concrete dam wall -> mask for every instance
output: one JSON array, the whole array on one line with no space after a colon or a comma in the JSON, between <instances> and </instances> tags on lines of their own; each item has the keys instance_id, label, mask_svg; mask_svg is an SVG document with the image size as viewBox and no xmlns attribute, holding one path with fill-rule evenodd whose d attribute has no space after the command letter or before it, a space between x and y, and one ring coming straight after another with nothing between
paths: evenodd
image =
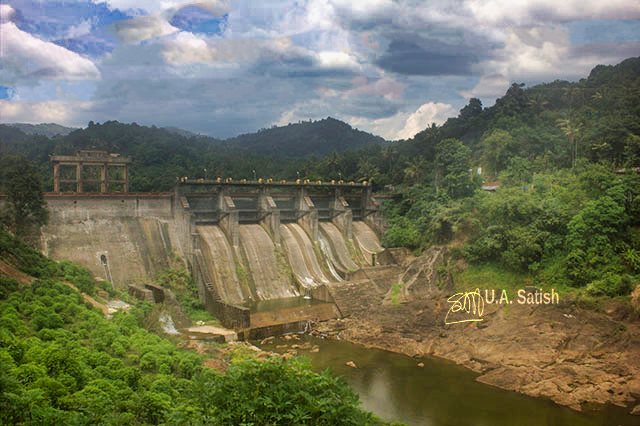
<instances>
[{"instance_id":1,"label":"concrete dam wall","mask_svg":"<svg viewBox=\"0 0 640 426\"><path fill-rule=\"evenodd\" d=\"M42 251L54 259L74 261L88 268L96 276L110 281L119 288L153 282L158 273L168 268L183 265L190 269L206 307L226 325L240 329L271 330L274 325L264 319L278 317L278 313L265 314L264 306L280 306L284 322L302 324L318 315L335 315L336 309L321 306L305 307L297 302L301 297L327 293L320 289L333 283L348 280L356 272L375 263L375 255L383 250L370 220L377 212L368 187L360 185L293 185L223 184L209 181L203 186L199 181L177 186L174 193L148 194L49 194L45 196L50 212L50 223L41 230ZM329 295L315 302L334 306Z\"/></svg>"},{"instance_id":2,"label":"concrete dam wall","mask_svg":"<svg viewBox=\"0 0 640 426\"><path fill-rule=\"evenodd\" d=\"M96 276L112 282L117 287L124 288L129 284L151 282L158 273L165 269L184 263L184 252L180 243L179 232L172 210L172 194L158 195L145 195L123 194L119 196L103 196L81 195L67 196L47 195L46 199L50 213L49 224L41 230L41 246L43 253L56 260L69 260L85 266Z\"/></svg>"}]
</instances>

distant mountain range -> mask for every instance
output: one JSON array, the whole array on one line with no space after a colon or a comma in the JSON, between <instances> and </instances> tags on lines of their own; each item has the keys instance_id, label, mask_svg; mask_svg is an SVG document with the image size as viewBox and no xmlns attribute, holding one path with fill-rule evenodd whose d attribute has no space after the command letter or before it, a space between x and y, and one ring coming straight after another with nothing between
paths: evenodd
<instances>
[{"instance_id":1,"label":"distant mountain range","mask_svg":"<svg viewBox=\"0 0 640 426\"><path fill-rule=\"evenodd\" d=\"M99 123L90 122L86 128L74 129L52 124L34 125L14 124L8 125L0 124L0 155L20 154L36 163L45 178L45 187L50 188L51 171L48 161L51 154L72 154L81 149L100 149L133 157L131 188L137 191L171 190L177 176L203 177L210 176L228 176L250 178L255 172L258 176L291 178L299 173L306 177L305 166L329 154L351 154L366 148L377 149L388 143L382 138L356 129L332 117L317 121L304 122L266 129L224 140L202 135L176 128L163 128L110 121ZM330 176L339 176L337 172Z\"/></svg>"},{"instance_id":2,"label":"distant mountain range","mask_svg":"<svg viewBox=\"0 0 640 426\"><path fill-rule=\"evenodd\" d=\"M348 124L336 119L329 117L323 120L303 122L265 129L231 138L222 140L175 127L167 127L159 128L117 123L121 126L132 126L136 134L145 133L144 128L154 133L166 132L168 138L175 137L189 139L198 138L201 142L207 142L225 149L248 151L256 155L296 158L314 156L323 156L330 153L355 150L368 146L387 143L383 138L353 128ZM101 140L107 143L111 142L109 136L100 134L92 134L101 129L100 124L94 125L91 132L89 128L81 129L62 126L54 123L33 124L21 123L13 123L5 125L18 129L27 135L38 135L50 138L66 136L75 131L74 141L83 139L82 135L91 135L92 143ZM109 125L115 122L107 122L101 126L113 127ZM177 139L176 142L183 142Z\"/></svg>"},{"instance_id":3,"label":"distant mountain range","mask_svg":"<svg viewBox=\"0 0 640 426\"><path fill-rule=\"evenodd\" d=\"M9 123L8 126L14 127L29 135L40 135L45 136L49 138L57 136L65 136L78 128L67 127L54 123L29 124L27 123Z\"/></svg>"}]
</instances>

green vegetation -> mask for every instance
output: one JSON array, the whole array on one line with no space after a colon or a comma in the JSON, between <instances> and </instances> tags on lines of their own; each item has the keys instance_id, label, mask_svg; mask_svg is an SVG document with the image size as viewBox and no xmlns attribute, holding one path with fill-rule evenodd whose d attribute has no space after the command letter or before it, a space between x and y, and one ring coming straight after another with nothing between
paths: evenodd
<instances>
[{"instance_id":1,"label":"green vegetation","mask_svg":"<svg viewBox=\"0 0 640 426\"><path fill-rule=\"evenodd\" d=\"M400 282L392 285L391 290L390 299L392 304L395 305L399 304L399 298L402 290L403 284Z\"/></svg>"},{"instance_id":2,"label":"green vegetation","mask_svg":"<svg viewBox=\"0 0 640 426\"><path fill-rule=\"evenodd\" d=\"M454 279L456 285L456 289L462 291L474 291L476 288L483 289L507 290L512 295L514 290L520 289L530 284L530 279L529 274L507 271L503 266L487 263L479 265L471 265L463 271L455 274Z\"/></svg>"},{"instance_id":3,"label":"green vegetation","mask_svg":"<svg viewBox=\"0 0 640 426\"><path fill-rule=\"evenodd\" d=\"M480 281L491 280L508 288L510 283L524 278L536 285L568 289L576 288L592 296L612 296L628 294L640 277L640 174L636 173L640 165L640 58L631 58L614 67L597 66L588 78L577 83L556 82L525 89L515 83L493 107L483 109L478 100L471 100L457 118L450 119L441 127L431 127L398 146L398 158L408 155L404 169L386 177L395 183L401 197L384 208L390 225L384 237L386 246L405 246L419 251L434 244L449 244L455 257L463 257L472 267L457 277L459 287L474 286ZM501 187L494 193L479 191L480 179L487 181L499 180ZM494 271L483 277L479 271Z\"/></svg>"},{"instance_id":4,"label":"green vegetation","mask_svg":"<svg viewBox=\"0 0 640 426\"><path fill-rule=\"evenodd\" d=\"M95 125L50 139L36 135L29 136L12 127L0 125L0 152L21 154L33 161L44 176L51 177L46 156L51 153L67 153L90 146L133 156L131 189L139 191L170 190L177 176L203 177L226 176L252 178L254 174L282 178L373 180L376 190L391 190L398 198L384 207L389 226L383 241L386 246L403 246L419 251L434 244L447 244L455 248L454 253L473 265L491 264L530 277L534 285L551 285L582 289L594 296L610 296L628 293L640 274L640 218L638 169L640 165L640 58L630 58L614 66L596 66L588 77L577 82L557 81L528 88L514 83L494 105L484 109L479 99L470 99L468 104L441 126L432 125L408 140L387 144L332 119L275 128L223 142L203 137L181 136L162 129L110 122ZM481 184L497 181L502 185L494 194L480 191Z\"/></svg>"},{"instance_id":5,"label":"green vegetation","mask_svg":"<svg viewBox=\"0 0 640 426\"><path fill-rule=\"evenodd\" d=\"M47 222L48 216L42 192L42 182L40 176L29 160L19 156L5 156L0 162L0 191L6 194L6 204L0 213L0 221L18 235L26 237L31 231Z\"/></svg>"},{"instance_id":6,"label":"green vegetation","mask_svg":"<svg viewBox=\"0 0 640 426\"><path fill-rule=\"evenodd\" d=\"M60 282L63 276L78 287L83 286L84 274L56 264L34 252L4 231L0 230L1 258L39 277L30 285L22 285L7 276L0 279L0 424L182 424L186 425L271 424L348 425L383 424L360 409L357 397L343 382L326 374L316 374L303 362L278 359L258 360L244 356L235 358L225 374L203 367L203 357L191 351L177 349L175 343L142 329L144 311L138 308L117 313L109 320L85 304L80 293ZM181 274L175 271L164 274L168 283L185 282Z\"/></svg>"},{"instance_id":7,"label":"green vegetation","mask_svg":"<svg viewBox=\"0 0 640 426\"><path fill-rule=\"evenodd\" d=\"M197 288L190 273L184 269L167 269L157 274L155 281L160 286L170 289L174 294L180 305L182 312L188 316L191 321L203 321L207 322L218 321L203 307L199 297Z\"/></svg>"},{"instance_id":8,"label":"green vegetation","mask_svg":"<svg viewBox=\"0 0 640 426\"><path fill-rule=\"evenodd\" d=\"M287 361L277 358L260 361L253 358L246 358L232 363L225 375L209 375L198 382L197 397L204 402L207 408L202 414L206 424L212 419L214 424L229 425L245 424L250 425L364 425L383 424L371 415L358 409L358 397L342 382L326 372L319 374L312 372L309 363L301 359Z\"/></svg>"},{"instance_id":9,"label":"green vegetation","mask_svg":"<svg viewBox=\"0 0 640 426\"><path fill-rule=\"evenodd\" d=\"M338 179L340 171L346 166L353 169L353 173L367 170L365 163L360 160L360 150L365 149L377 154L385 143L382 138L354 129L347 124L331 118L312 122L305 122L269 129L223 141L209 137L178 134L169 130L110 121L100 124L90 122L87 128L50 138L35 134L28 134L15 127L0 124L0 153L20 155L32 161L42 176L48 190L53 188L51 168L49 164L49 154L73 154L80 149L100 149L131 156L133 160L130 176L130 191L171 191L178 177L188 176L192 178L213 178L217 176L252 179L254 169L257 177L280 179L285 178L294 179L298 176L319 179ZM331 154L338 162L324 161L318 166L318 158ZM344 171L345 178L352 174Z\"/></svg>"}]
</instances>

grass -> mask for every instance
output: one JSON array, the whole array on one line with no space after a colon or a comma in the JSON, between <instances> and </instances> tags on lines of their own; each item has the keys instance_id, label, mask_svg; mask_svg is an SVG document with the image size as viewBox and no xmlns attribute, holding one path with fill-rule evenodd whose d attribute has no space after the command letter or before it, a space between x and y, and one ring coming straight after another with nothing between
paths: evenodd
<instances>
[{"instance_id":1,"label":"grass","mask_svg":"<svg viewBox=\"0 0 640 426\"><path fill-rule=\"evenodd\" d=\"M393 284L391 288L391 292L390 299L392 304L395 305L399 304L399 299L400 295L403 285L403 283L399 282L394 284Z\"/></svg>"},{"instance_id":2,"label":"grass","mask_svg":"<svg viewBox=\"0 0 640 426\"><path fill-rule=\"evenodd\" d=\"M510 294L518 289L523 288L528 285L532 285L532 278L528 275L507 271L502 267L492 264L484 264L482 265L471 265L462 272L454 273L453 279L456 291L471 291L477 288L482 290L487 289L506 290Z\"/></svg>"}]
</instances>

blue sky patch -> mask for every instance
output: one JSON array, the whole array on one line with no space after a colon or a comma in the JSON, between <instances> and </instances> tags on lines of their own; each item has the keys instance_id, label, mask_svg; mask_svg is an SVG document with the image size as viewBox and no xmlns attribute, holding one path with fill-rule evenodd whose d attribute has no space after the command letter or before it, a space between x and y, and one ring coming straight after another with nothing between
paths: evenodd
<instances>
[{"instance_id":1,"label":"blue sky patch","mask_svg":"<svg viewBox=\"0 0 640 426\"><path fill-rule=\"evenodd\" d=\"M223 33L228 20L228 14L221 16L217 16L206 10L200 7L191 5L183 8L173 15L170 21L171 25L186 31L211 35L217 35Z\"/></svg>"},{"instance_id":2,"label":"blue sky patch","mask_svg":"<svg viewBox=\"0 0 640 426\"><path fill-rule=\"evenodd\" d=\"M10 99L13 93L13 89L10 87L4 86L0 86L0 99Z\"/></svg>"},{"instance_id":3,"label":"blue sky patch","mask_svg":"<svg viewBox=\"0 0 640 426\"><path fill-rule=\"evenodd\" d=\"M640 37L640 20L629 20L625 21L619 20L595 20L591 21L575 21L567 24L570 32L570 41L575 44L598 43L618 43L638 41Z\"/></svg>"}]
</instances>

